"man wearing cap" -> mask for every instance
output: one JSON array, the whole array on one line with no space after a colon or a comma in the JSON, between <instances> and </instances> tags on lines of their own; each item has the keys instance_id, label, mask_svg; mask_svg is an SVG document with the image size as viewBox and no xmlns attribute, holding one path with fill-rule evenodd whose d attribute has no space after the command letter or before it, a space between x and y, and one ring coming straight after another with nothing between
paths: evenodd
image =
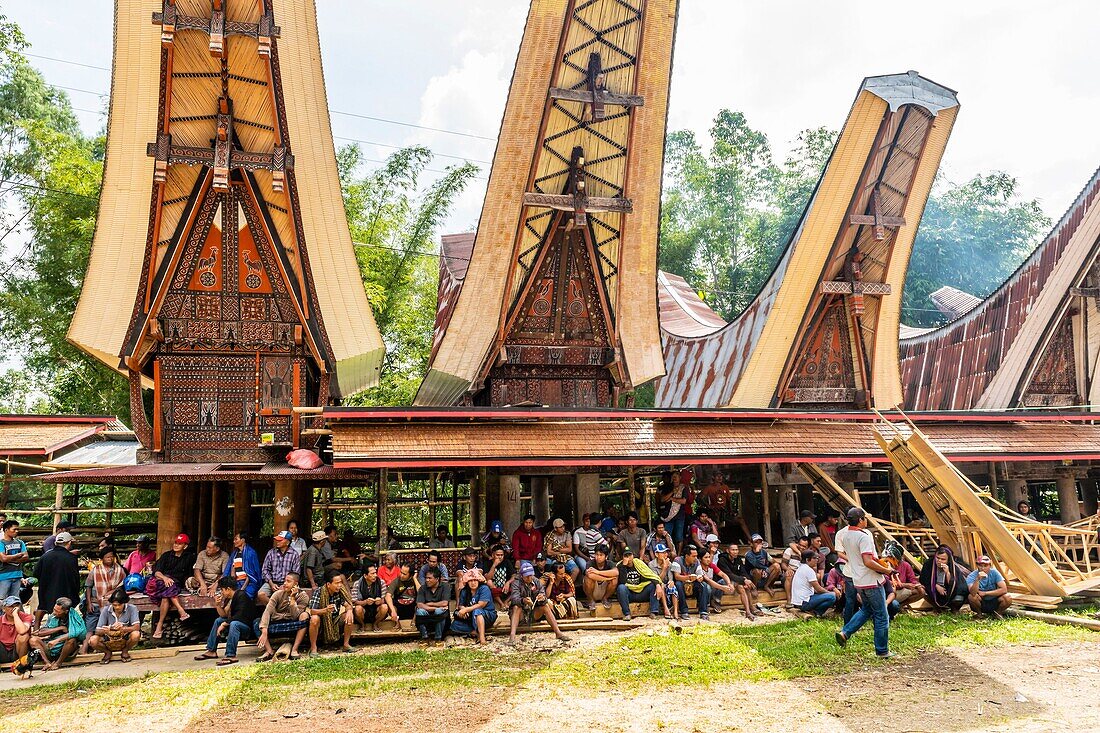
<instances>
[{"instance_id":1,"label":"man wearing cap","mask_svg":"<svg viewBox=\"0 0 1100 733\"><path fill-rule=\"evenodd\" d=\"M0 599L19 594L23 577L23 564L27 562L29 558L26 545L19 537L19 522L15 520L5 520L2 526L2 535L0 535Z\"/></svg>"},{"instance_id":2,"label":"man wearing cap","mask_svg":"<svg viewBox=\"0 0 1100 733\"><path fill-rule=\"evenodd\" d=\"M301 556L290 546L293 536L289 531L284 530L274 535L274 546L265 556L261 571L261 575L263 583L259 589L256 596L257 606L262 607L266 606L271 594L283 586L287 574L292 572L299 573L301 566Z\"/></svg>"},{"instance_id":3,"label":"man wearing cap","mask_svg":"<svg viewBox=\"0 0 1100 733\"><path fill-rule=\"evenodd\" d=\"M565 521L560 518L554 518L552 525L552 531L547 534L544 544L544 552L548 559L554 566L561 564L565 566L567 572L575 583L580 573L580 568L573 556L573 543L569 533L565 530Z\"/></svg>"},{"instance_id":4,"label":"man wearing cap","mask_svg":"<svg viewBox=\"0 0 1100 733\"><path fill-rule=\"evenodd\" d=\"M883 585L888 575L893 572L893 568L881 562L878 557L873 537L867 529L867 515L860 507L853 507L848 511L849 530L842 539L842 548L847 558L853 583L858 593L862 605L840 631L835 634L836 641L843 648L851 636L859 630L868 619L872 619L874 626L874 643L876 655L885 660L894 656L889 650L889 617Z\"/></svg>"},{"instance_id":5,"label":"man wearing cap","mask_svg":"<svg viewBox=\"0 0 1100 733\"><path fill-rule=\"evenodd\" d=\"M669 555L669 546L661 542L657 542L652 549L654 557L648 564L649 568L660 578L655 594L661 605L665 618L670 620L678 616L679 612L678 605L678 594L675 584L675 580L671 572L671 561ZM670 600L672 604L671 609L669 604Z\"/></svg>"},{"instance_id":6,"label":"man wearing cap","mask_svg":"<svg viewBox=\"0 0 1100 733\"><path fill-rule=\"evenodd\" d=\"M457 603L459 591L465 586L464 578L465 574L474 570L481 572L481 566L478 558L479 554L478 550L471 546L466 546L463 551L462 556L451 573L451 576L456 579L454 586L454 595Z\"/></svg>"},{"instance_id":7,"label":"man wearing cap","mask_svg":"<svg viewBox=\"0 0 1100 733\"><path fill-rule=\"evenodd\" d=\"M618 566L618 581L616 592L624 620L631 620L630 604L648 602L650 607L650 617L656 616L660 608L660 601L657 595L657 588L660 584L660 578L645 562L635 555L634 550L627 544L622 551L622 559Z\"/></svg>"},{"instance_id":8,"label":"man wearing cap","mask_svg":"<svg viewBox=\"0 0 1100 733\"><path fill-rule=\"evenodd\" d=\"M617 539L620 545L620 549L627 547L631 549L635 558L640 560L642 557L642 551L645 545L646 531L639 526L639 522L638 515L632 511L626 515L626 527L621 530L617 535Z\"/></svg>"},{"instance_id":9,"label":"man wearing cap","mask_svg":"<svg viewBox=\"0 0 1100 733\"><path fill-rule=\"evenodd\" d=\"M486 560L492 559L492 548L498 545L502 546L508 555L511 551L510 541L503 531L503 526L500 520L493 520L490 524L489 530L482 538L482 552Z\"/></svg>"},{"instance_id":10,"label":"man wearing cap","mask_svg":"<svg viewBox=\"0 0 1100 733\"><path fill-rule=\"evenodd\" d=\"M593 556L593 560L586 571L583 583L584 590L588 600L588 610L594 610L596 601L601 601L605 608L611 608L611 600L615 595L619 574L617 567L610 559L610 548L605 544L598 544L595 549Z\"/></svg>"},{"instance_id":11,"label":"man wearing cap","mask_svg":"<svg viewBox=\"0 0 1100 733\"><path fill-rule=\"evenodd\" d=\"M802 510L799 515L799 519L790 529L788 536L788 543L794 545L800 537L808 537L810 533L817 531L814 522L815 516L813 512L809 510Z\"/></svg>"},{"instance_id":12,"label":"man wearing cap","mask_svg":"<svg viewBox=\"0 0 1100 733\"><path fill-rule=\"evenodd\" d=\"M1005 579L997 569L992 567L991 559L984 555L977 558L977 569L971 572L966 579L968 591L968 602L972 611L978 615L990 614L1000 618L1011 605L1012 601L1007 594L1008 590Z\"/></svg>"},{"instance_id":13,"label":"man wearing cap","mask_svg":"<svg viewBox=\"0 0 1100 733\"><path fill-rule=\"evenodd\" d=\"M211 536L208 540L203 551L198 553L193 569L193 576L187 580L187 587L203 596L214 597L217 593L217 583L219 578L223 576L225 567L229 558L228 554L221 548L221 538Z\"/></svg>"},{"instance_id":14,"label":"man wearing cap","mask_svg":"<svg viewBox=\"0 0 1100 733\"><path fill-rule=\"evenodd\" d=\"M543 549L543 540L541 532L535 528L535 518L533 514L529 514L524 517L520 526L513 532L512 541L513 557L517 562L522 561L532 562L536 555Z\"/></svg>"},{"instance_id":15,"label":"man wearing cap","mask_svg":"<svg viewBox=\"0 0 1100 733\"><path fill-rule=\"evenodd\" d=\"M28 653L33 619L31 615L24 612L18 596L12 595L3 599L3 613L0 617L0 664L8 664L17 660Z\"/></svg>"},{"instance_id":16,"label":"man wearing cap","mask_svg":"<svg viewBox=\"0 0 1100 733\"><path fill-rule=\"evenodd\" d=\"M163 635L163 625L171 605L177 612L181 622L190 618L179 600L179 596L193 570L196 559L195 554L188 550L190 542L188 534L180 533L174 539L171 549L162 554L154 566L153 576L146 585L146 593L150 599L158 601L160 605L156 627L152 635L152 639L160 639Z\"/></svg>"},{"instance_id":17,"label":"man wearing cap","mask_svg":"<svg viewBox=\"0 0 1100 733\"><path fill-rule=\"evenodd\" d=\"M531 563L525 561L520 564L520 578L512 583L509 595L510 632L509 643L514 645L519 624L525 615L529 615L532 624L544 618L560 641L569 641L568 637L561 631L548 603L544 588Z\"/></svg>"},{"instance_id":18,"label":"man wearing cap","mask_svg":"<svg viewBox=\"0 0 1100 733\"><path fill-rule=\"evenodd\" d=\"M750 550L746 554L745 559L750 575L756 583L758 589L763 589L771 585L780 574L782 570L781 563L777 560L773 560L765 548L764 538L759 534L753 534L750 538Z\"/></svg>"},{"instance_id":19,"label":"man wearing cap","mask_svg":"<svg viewBox=\"0 0 1100 733\"><path fill-rule=\"evenodd\" d=\"M321 584L325 569L324 548L327 544L327 535L322 531L316 531L311 534L312 543L301 556L301 581L302 587L308 590L314 590Z\"/></svg>"},{"instance_id":20,"label":"man wearing cap","mask_svg":"<svg viewBox=\"0 0 1100 733\"><path fill-rule=\"evenodd\" d=\"M71 534L64 531L58 533L54 547L43 554L38 563L34 574L38 581L38 608L35 614L35 629L41 624L43 617L53 609L59 598L79 598L80 580L78 559L71 551L74 542Z\"/></svg>"}]
</instances>

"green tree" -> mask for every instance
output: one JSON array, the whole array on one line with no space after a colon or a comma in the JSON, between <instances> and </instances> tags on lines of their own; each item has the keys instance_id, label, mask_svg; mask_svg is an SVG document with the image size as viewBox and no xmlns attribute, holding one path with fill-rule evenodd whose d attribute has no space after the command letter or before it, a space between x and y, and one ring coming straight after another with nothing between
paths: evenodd
<instances>
[{"instance_id":1,"label":"green tree","mask_svg":"<svg viewBox=\"0 0 1100 733\"><path fill-rule=\"evenodd\" d=\"M1035 200L1025 201L1019 197L1017 180L1003 171L976 176L965 184L943 187L941 179L925 210L915 242L903 295L903 322L917 326L929 326L941 324L945 320L928 296L943 285L950 285L984 299L1002 283L1031 252L1052 223Z\"/></svg>"},{"instance_id":2,"label":"green tree","mask_svg":"<svg viewBox=\"0 0 1100 733\"><path fill-rule=\"evenodd\" d=\"M445 174L418 196L418 181L432 157L431 150L415 146L395 152L382 167L360 178L357 173L363 158L357 145L342 148L338 155L345 205L364 285L387 351L383 365L380 385L350 398L349 402L364 405L409 405L426 370L431 345L438 286L438 258L433 256L435 231L478 168L471 164L449 167Z\"/></svg>"},{"instance_id":3,"label":"green tree","mask_svg":"<svg viewBox=\"0 0 1100 733\"><path fill-rule=\"evenodd\" d=\"M673 132L668 136L660 250L660 268L682 275L702 291L709 305L724 318L733 318L748 305L765 282L798 221L835 141L835 133L824 128L804 131L798 138L798 144L782 165L776 165L767 136L751 127L742 113L721 110L710 129L711 147L706 153L692 132Z\"/></svg>"},{"instance_id":4,"label":"green tree","mask_svg":"<svg viewBox=\"0 0 1100 733\"><path fill-rule=\"evenodd\" d=\"M0 400L11 409L117 414L128 420L128 401L125 381L64 341L79 294L90 250L102 171L103 138L83 136L66 95L49 85L10 44L0 56L0 173L7 205L0 242L4 247L4 267L0 279L0 342L8 353L19 354L20 363L0 379ZM0 21L0 42L19 43L20 35Z\"/></svg>"}]
</instances>

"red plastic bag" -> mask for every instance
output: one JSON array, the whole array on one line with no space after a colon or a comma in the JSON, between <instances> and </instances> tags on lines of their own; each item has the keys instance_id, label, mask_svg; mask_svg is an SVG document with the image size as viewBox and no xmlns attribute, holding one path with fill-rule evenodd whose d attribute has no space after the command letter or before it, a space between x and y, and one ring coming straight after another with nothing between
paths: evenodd
<instances>
[{"instance_id":1,"label":"red plastic bag","mask_svg":"<svg viewBox=\"0 0 1100 733\"><path fill-rule=\"evenodd\" d=\"M313 451L305 449L296 449L287 454L286 460L289 465L296 468L304 470L313 470L321 467L323 463L319 456Z\"/></svg>"}]
</instances>

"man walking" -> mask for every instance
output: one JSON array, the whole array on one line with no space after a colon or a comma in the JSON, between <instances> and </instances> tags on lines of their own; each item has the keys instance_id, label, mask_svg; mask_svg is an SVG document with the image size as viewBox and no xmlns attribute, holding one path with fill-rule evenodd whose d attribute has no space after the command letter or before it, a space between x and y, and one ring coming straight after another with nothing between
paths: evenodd
<instances>
[{"instance_id":1,"label":"man walking","mask_svg":"<svg viewBox=\"0 0 1100 733\"><path fill-rule=\"evenodd\" d=\"M895 656L889 649L889 618L883 584L893 569L879 561L872 535L867 529L867 516L863 509L854 506L848 512L849 531L841 538L843 552L847 557L853 583L862 603L860 607L842 629L835 634L836 641L842 647L846 646L848 640L869 619L873 619L874 631L874 645L877 656L883 660Z\"/></svg>"}]
</instances>

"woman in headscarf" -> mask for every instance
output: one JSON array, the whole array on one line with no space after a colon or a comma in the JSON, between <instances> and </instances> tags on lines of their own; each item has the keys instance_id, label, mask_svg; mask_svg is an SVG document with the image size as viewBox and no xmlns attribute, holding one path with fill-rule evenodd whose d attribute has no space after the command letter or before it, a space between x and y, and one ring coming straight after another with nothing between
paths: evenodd
<instances>
[{"instance_id":1,"label":"woman in headscarf","mask_svg":"<svg viewBox=\"0 0 1100 733\"><path fill-rule=\"evenodd\" d=\"M920 575L920 582L926 593L926 598L934 608L956 611L967 601L967 587L965 581L968 571L956 559L951 549L945 545L941 545L932 560L924 563Z\"/></svg>"},{"instance_id":2,"label":"woman in headscarf","mask_svg":"<svg viewBox=\"0 0 1100 733\"><path fill-rule=\"evenodd\" d=\"M458 604L451 627L451 632L461 636L469 636L476 639L480 645L486 645L486 630L494 625L497 619L497 613L491 592L480 569L467 570L460 578L460 590L458 596Z\"/></svg>"}]
</instances>

